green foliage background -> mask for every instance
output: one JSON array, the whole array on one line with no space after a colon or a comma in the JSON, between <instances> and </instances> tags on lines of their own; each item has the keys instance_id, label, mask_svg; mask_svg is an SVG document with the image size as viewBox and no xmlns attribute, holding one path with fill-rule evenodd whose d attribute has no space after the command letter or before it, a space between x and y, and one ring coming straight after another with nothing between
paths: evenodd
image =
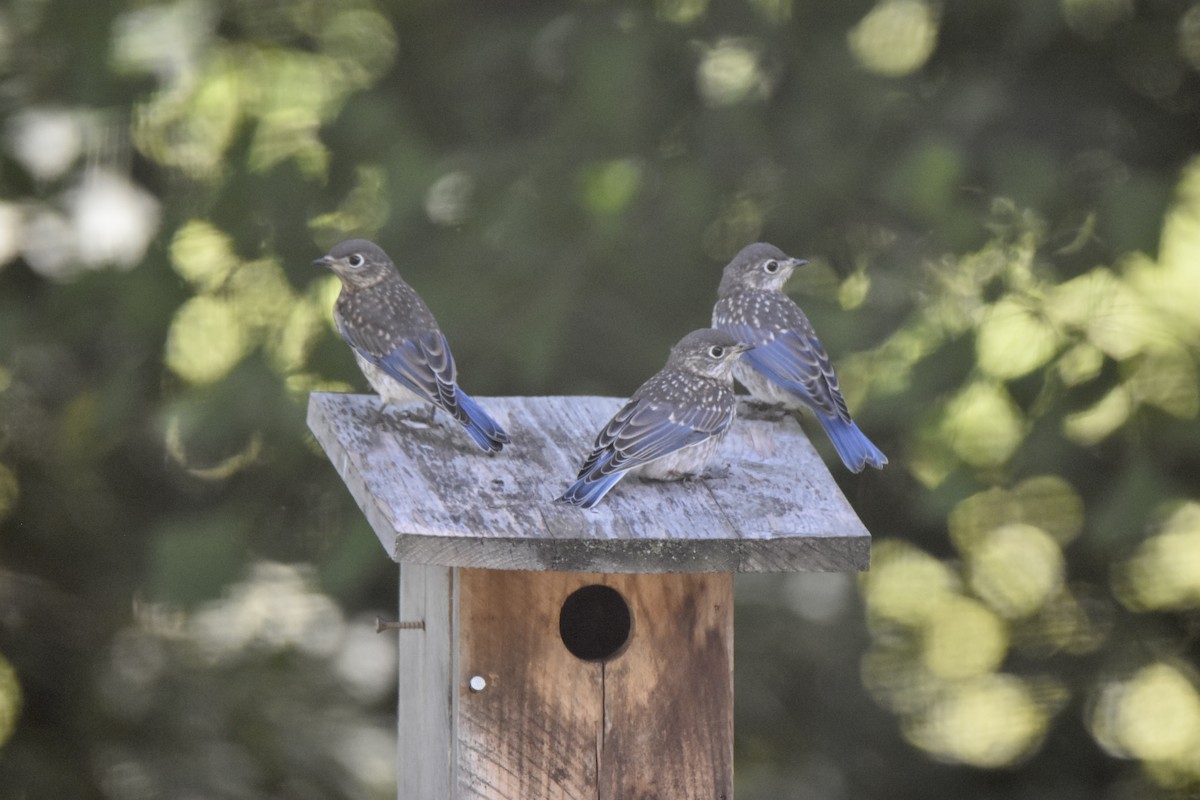
<instances>
[{"instance_id":1,"label":"green foliage background","mask_svg":"<svg viewBox=\"0 0 1200 800\"><path fill-rule=\"evenodd\" d=\"M764 239L812 262L791 284L833 356L857 420L892 460L880 474L833 473L877 540L870 574L744 577L738 583L737 790L740 798L1172 798L1200 794L1200 424L1200 4L1162 0L779 0L282 2L15 0L0 10L0 738L0 797L393 797L394 654L368 620L394 607L395 571L303 425L308 391L365 387L329 321L336 283L309 262L351 233L379 240L438 313L472 394L626 394L658 367L671 343L708 319L721 266L742 244Z\"/></svg>"}]
</instances>

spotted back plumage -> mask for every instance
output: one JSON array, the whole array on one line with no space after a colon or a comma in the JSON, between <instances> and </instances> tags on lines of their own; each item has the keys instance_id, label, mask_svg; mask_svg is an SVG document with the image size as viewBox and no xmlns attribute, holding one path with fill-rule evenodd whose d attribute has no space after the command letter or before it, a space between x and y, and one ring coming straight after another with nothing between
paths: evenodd
<instances>
[{"instance_id":1,"label":"spotted back plumage","mask_svg":"<svg viewBox=\"0 0 1200 800\"><path fill-rule=\"evenodd\" d=\"M814 412L846 466L856 473L868 465L881 468L888 460L853 422L828 355L805 314L781 289L795 267L807 262L789 257L773 246L759 242L742 249L724 270L712 316L713 326L755 346L735 368L735 376L758 399L795 408L806 407Z\"/></svg>"},{"instance_id":2,"label":"spotted back plumage","mask_svg":"<svg viewBox=\"0 0 1200 800\"><path fill-rule=\"evenodd\" d=\"M712 329L704 329L691 333L673 348L665 368L645 382L597 435L591 452L585 459L574 482L559 500L586 508L594 507L624 475L637 471L651 478L673 480L701 473L735 418L737 400L732 390L732 366L747 347L729 335Z\"/></svg>"},{"instance_id":3,"label":"spotted back plumage","mask_svg":"<svg viewBox=\"0 0 1200 800\"><path fill-rule=\"evenodd\" d=\"M412 395L445 411L465 427L472 438L484 451L497 452L510 440L506 432L457 384L457 369L447 341L423 299L400 276L387 254L371 241L358 239L341 242L317 262L335 271L343 285L334 307L334 317L338 330L357 355L367 379L386 402L396 402Z\"/></svg>"}]
</instances>

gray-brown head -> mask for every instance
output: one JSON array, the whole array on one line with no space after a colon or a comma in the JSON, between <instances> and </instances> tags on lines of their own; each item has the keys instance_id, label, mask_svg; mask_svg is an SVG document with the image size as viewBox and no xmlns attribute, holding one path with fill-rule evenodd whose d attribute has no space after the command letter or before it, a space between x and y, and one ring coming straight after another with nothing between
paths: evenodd
<instances>
[{"instance_id":1,"label":"gray-brown head","mask_svg":"<svg viewBox=\"0 0 1200 800\"><path fill-rule=\"evenodd\" d=\"M753 345L741 342L728 334L712 328L704 328L689 333L672 348L667 366L704 376L724 380L730 379L733 366L741 354L753 348Z\"/></svg>"},{"instance_id":2,"label":"gray-brown head","mask_svg":"<svg viewBox=\"0 0 1200 800\"><path fill-rule=\"evenodd\" d=\"M736 292L745 290L780 291L796 267L806 264L806 260L789 257L776 247L766 243L754 243L743 248L724 269L718 292L719 298L724 298Z\"/></svg>"},{"instance_id":3,"label":"gray-brown head","mask_svg":"<svg viewBox=\"0 0 1200 800\"><path fill-rule=\"evenodd\" d=\"M334 271L347 289L358 289L371 287L395 273L395 268L391 260L381 247L366 239L350 239L334 245L327 255L315 260L314 264L325 266Z\"/></svg>"}]
</instances>

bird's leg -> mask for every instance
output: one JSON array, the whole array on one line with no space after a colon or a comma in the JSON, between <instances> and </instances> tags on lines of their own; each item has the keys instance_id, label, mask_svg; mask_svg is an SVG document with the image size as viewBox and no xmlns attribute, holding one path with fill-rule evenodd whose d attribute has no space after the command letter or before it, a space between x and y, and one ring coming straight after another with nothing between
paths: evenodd
<instances>
[{"instance_id":1,"label":"bird's leg","mask_svg":"<svg viewBox=\"0 0 1200 800\"><path fill-rule=\"evenodd\" d=\"M706 480L715 479L722 480L731 476L731 469L730 465L726 464L719 467L714 466L710 467L698 475L693 476L693 480Z\"/></svg>"},{"instance_id":2,"label":"bird's leg","mask_svg":"<svg viewBox=\"0 0 1200 800\"><path fill-rule=\"evenodd\" d=\"M388 417L387 413L388 403L381 397L378 405L374 406L371 414L369 423L371 427L382 427L382 424Z\"/></svg>"},{"instance_id":3,"label":"bird's leg","mask_svg":"<svg viewBox=\"0 0 1200 800\"><path fill-rule=\"evenodd\" d=\"M406 408L396 414L397 421L405 421L431 427L435 425L436 406L430 403L421 403L420 405Z\"/></svg>"},{"instance_id":4,"label":"bird's leg","mask_svg":"<svg viewBox=\"0 0 1200 800\"><path fill-rule=\"evenodd\" d=\"M783 402L770 402L751 397L742 397L741 401L744 405L746 416L757 419L776 420L782 419L788 414L788 410Z\"/></svg>"}]
</instances>

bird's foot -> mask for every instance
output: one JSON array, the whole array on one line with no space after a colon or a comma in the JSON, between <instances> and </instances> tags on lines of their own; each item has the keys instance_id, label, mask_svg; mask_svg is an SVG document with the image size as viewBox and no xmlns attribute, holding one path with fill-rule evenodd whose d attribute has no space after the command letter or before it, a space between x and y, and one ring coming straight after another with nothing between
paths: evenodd
<instances>
[{"instance_id":1,"label":"bird's foot","mask_svg":"<svg viewBox=\"0 0 1200 800\"><path fill-rule=\"evenodd\" d=\"M700 474L693 477L694 480L700 480L700 481L713 479L722 480L729 478L732 472L730 465L727 464L719 467L710 467Z\"/></svg>"},{"instance_id":2,"label":"bird's foot","mask_svg":"<svg viewBox=\"0 0 1200 800\"><path fill-rule=\"evenodd\" d=\"M783 403L773 403L751 398L742 398L741 417L772 421L777 421L786 417L790 413Z\"/></svg>"},{"instance_id":3,"label":"bird's foot","mask_svg":"<svg viewBox=\"0 0 1200 800\"><path fill-rule=\"evenodd\" d=\"M394 412L395 421L413 427L423 427L430 428L436 426L436 407L431 404L423 404L419 406L407 407Z\"/></svg>"},{"instance_id":4,"label":"bird's foot","mask_svg":"<svg viewBox=\"0 0 1200 800\"><path fill-rule=\"evenodd\" d=\"M369 422L371 426L390 430L396 432L404 429L421 428L430 428L436 426L435 414L436 410L434 406L425 404L407 406L400 408L394 408L386 402L381 402L373 411L370 416Z\"/></svg>"}]
</instances>

